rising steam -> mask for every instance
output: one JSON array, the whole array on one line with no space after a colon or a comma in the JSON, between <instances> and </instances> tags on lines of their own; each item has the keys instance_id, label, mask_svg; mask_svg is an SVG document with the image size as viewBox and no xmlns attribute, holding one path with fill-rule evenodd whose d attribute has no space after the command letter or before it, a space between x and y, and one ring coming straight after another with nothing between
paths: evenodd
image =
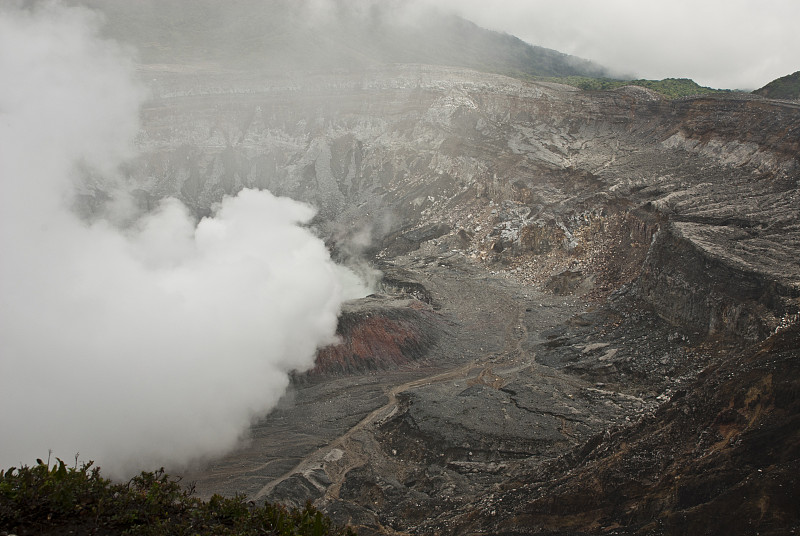
<instances>
[{"instance_id":1,"label":"rising steam","mask_svg":"<svg viewBox=\"0 0 800 536\"><path fill-rule=\"evenodd\" d=\"M27 9L6 6L0 13L0 175L2 181L0 243L0 468L27 462L52 450L59 456L97 460L105 469L117 474L158 464L175 465L197 458L218 455L235 446L253 418L274 406L286 387L288 371L311 367L316 348L333 340L340 302L364 293L352 274L333 263L323 243L302 226L314 216L311 207L250 189L223 201L213 217L196 222L177 200L165 200L157 209L122 229L104 219L87 224L68 209L78 170L90 170L94 176L113 177L121 161L132 155L143 91L133 80L132 63L124 50L97 36L98 22L89 11L50 3Z\"/></svg>"}]
</instances>

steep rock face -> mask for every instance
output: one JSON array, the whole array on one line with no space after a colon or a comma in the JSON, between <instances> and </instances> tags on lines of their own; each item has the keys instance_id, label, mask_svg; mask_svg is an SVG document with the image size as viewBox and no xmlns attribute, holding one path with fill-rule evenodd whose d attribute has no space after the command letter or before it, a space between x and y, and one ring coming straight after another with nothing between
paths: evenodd
<instances>
[{"instance_id":1,"label":"steep rock face","mask_svg":"<svg viewBox=\"0 0 800 536\"><path fill-rule=\"evenodd\" d=\"M763 157L769 171L775 172L775 163L788 163L796 158L797 151L800 146L796 116L799 105L786 102L767 101L760 99L735 99L735 106L726 106L719 99L697 98L681 100L673 105L674 111L680 118L680 133L688 140L694 140L694 146L716 156L725 162L739 164L758 164Z\"/></svg>"},{"instance_id":2,"label":"steep rock face","mask_svg":"<svg viewBox=\"0 0 800 536\"><path fill-rule=\"evenodd\" d=\"M543 286L554 272L580 272L581 280L570 284L600 296L632 280L650 239L617 224L637 217L630 210L644 206L661 231L637 291L669 319L708 332L724 332L754 340L767 334L784 315L796 313L800 268L796 254L799 243L797 190L800 108L751 98L699 98L668 102L641 88L625 88L612 92L588 93L557 85L531 84L492 75L436 67L402 66L354 75L309 76L268 80L229 80L220 88L177 77L163 82L169 87L143 111L146 130L139 143L146 153L131 172L150 197L178 196L201 214L222 197L245 187L263 188L312 203L321 210L317 220L321 233L345 244L355 232L366 232L392 257L433 241L490 264L496 262ZM737 277L742 289L730 289L734 301L754 302L744 308L730 304L719 291L705 303L677 304L713 282L693 283L700 274L681 271L685 266L709 263L703 277L726 281L735 274L759 274ZM620 278L604 271L611 248L616 250L615 270L629 262L628 274ZM687 253L686 263L664 252L674 246ZM670 259L680 264L665 270L667 280L655 274Z\"/></svg>"},{"instance_id":3,"label":"steep rock face","mask_svg":"<svg viewBox=\"0 0 800 536\"><path fill-rule=\"evenodd\" d=\"M750 238L749 234L732 226L716 227L684 222L667 225L655 238L641 273L634 286L637 296L652 304L669 321L691 327L701 333L740 337L750 341L759 341L771 334L784 316L795 314L800 293L797 287L740 263L719 246L709 242L725 235L732 241Z\"/></svg>"}]
</instances>

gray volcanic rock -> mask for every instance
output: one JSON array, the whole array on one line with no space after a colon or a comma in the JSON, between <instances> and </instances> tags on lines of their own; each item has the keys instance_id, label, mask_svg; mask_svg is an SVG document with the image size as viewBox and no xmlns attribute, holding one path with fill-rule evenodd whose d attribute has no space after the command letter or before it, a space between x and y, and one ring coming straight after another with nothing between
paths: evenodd
<instances>
[{"instance_id":1,"label":"gray volcanic rock","mask_svg":"<svg viewBox=\"0 0 800 536\"><path fill-rule=\"evenodd\" d=\"M307 201L320 208L318 221L322 234L346 240L347 229L369 229L393 257L417 248L420 243L445 238L450 249L519 266L534 279L544 271L525 269L537 255L568 259L600 287L605 283L591 254L593 240L588 236L617 217L640 219L621 255L628 256L657 236L652 252L684 248L688 267L701 258L718 263L723 284L745 285L732 291L735 302L743 294L775 304L755 314L765 323L748 338L763 337L793 307L800 270L795 252L798 244L797 155L800 136L797 107L743 98L662 101L649 92L627 90L589 95L564 86L529 84L493 75L421 66L371 71L361 76L319 76L272 81L239 93L234 79L229 89L208 88L208 95L156 99L144 112L146 133L139 142L146 153L132 174L152 196L176 195L200 213L222 197L244 187L268 188L275 193ZM731 307L722 294L708 298L713 304L680 306L679 286L660 282L656 272L666 259L653 257L636 291L653 304L667 287L675 292L663 314L675 322L704 324L703 331L740 331L744 327L737 317L748 312L719 314ZM732 275L736 272L763 274L764 281L746 283ZM611 281L609 291L623 281ZM682 294L696 294L688 286Z\"/></svg>"},{"instance_id":2,"label":"gray volcanic rock","mask_svg":"<svg viewBox=\"0 0 800 536\"><path fill-rule=\"evenodd\" d=\"M795 499L800 488L798 449L798 326L794 325L745 350L730 353L721 363L710 367L683 389L674 393L656 412L631 426L615 428L551 462L510 476L491 496L482 498L461 509L461 513L427 521L418 529L420 533L573 534L790 534L799 530L800 509Z\"/></svg>"},{"instance_id":3,"label":"gray volcanic rock","mask_svg":"<svg viewBox=\"0 0 800 536\"><path fill-rule=\"evenodd\" d=\"M255 425L250 446L192 475L202 493L246 493L301 505L308 498L339 520L361 526L363 532L456 533L596 533L603 527L623 533L679 533L684 527L709 527L697 520L679 521L691 508L761 508L764 529L796 528L798 515L789 505L798 453L791 425L799 416L790 379L771 390L796 346L800 303L800 106L748 96L708 97L670 101L639 87L596 93L448 67L396 65L356 73L289 75L266 78L240 73L201 77L161 71L155 83L156 95L143 112L142 156L128 170L144 206L171 194L202 215L223 196L251 186L309 202L320 209L313 225L337 257L351 263L364 258L388 274L377 294L347 307L340 320L341 345L321 351L318 371L295 381L293 399ZM727 485L760 492L765 499L721 500ZM752 485L759 469L775 476L782 486ZM770 442L770 461L757 462L755 451ZM768 414L769 441L759 436L758 423ZM702 461L700 451L727 455ZM676 501L663 498L676 482ZM725 444L743 440L744 452Z\"/></svg>"}]
</instances>

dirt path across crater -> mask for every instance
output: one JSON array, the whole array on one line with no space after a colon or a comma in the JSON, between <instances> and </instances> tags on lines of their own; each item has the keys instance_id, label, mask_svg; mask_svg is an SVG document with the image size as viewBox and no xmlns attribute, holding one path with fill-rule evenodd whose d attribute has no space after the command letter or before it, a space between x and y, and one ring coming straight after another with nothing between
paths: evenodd
<instances>
[{"instance_id":1,"label":"dirt path across crater","mask_svg":"<svg viewBox=\"0 0 800 536\"><path fill-rule=\"evenodd\" d=\"M450 397L469 384L492 384L488 377L503 377L501 383L533 364L533 355L525 345L526 339L539 339L539 332L564 320L579 310L575 300L536 292L511 279L491 276L483 269L467 263L444 267L433 263L423 267L411 258L400 262L435 297L437 314L442 318L440 339L423 362L401 370L384 370L316 379L313 383L296 385L278 408L253 425L250 440L237 451L184 475L185 480L196 482L199 495L243 493L251 497L301 501L302 487L317 487L316 495L335 499L348 471L374 462L380 446L375 438L376 425L391 418L402 394L435 386L442 396ZM298 477L301 487L293 485Z\"/></svg>"},{"instance_id":2,"label":"dirt path across crater","mask_svg":"<svg viewBox=\"0 0 800 536\"><path fill-rule=\"evenodd\" d=\"M312 471L323 469L332 483L325 486L324 495L328 498L338 498L339 489L348 471L370 462L370 457L363 446L366 441L374 441L372 429L393 416L398 406L398 396L405 392L459 379L474 383L486 383L486 374L498 378L531 366L533 358L522 347L528 336L528 329L523 318L532 302L538 310L544 301L553 302L552 295L530 296L531 289L524 289L530 294L523 294L514 282L497 280L488 285L483 277L478 281L466 276L457 278L440 270L428 283L438 291L443 309L460 320L464 330L480 337L482 330L501 328L502 342L491 352L468 358L467 362L457 358L450 361L463 363L448 370L383 388L387 401L372 411L341 435L305 456L294 466L259 489L254 495L255 500L266 497L278 486L294 475L302 475L313 481ZM565 317L574 305L561 298L557 306L548 302L550 308L541 310L540 315ZM501 311L492 322L481 325L481 317L487 309L494 312ZM479 287L482 292L462 294L465 285ZM490 302L502 302L502 307L483 308ZM450 294L456 288L461 291L458 295Z\"/></svg>"},{"instance_id":3,"label":"dirt path across crater","mask_svg":"<svg viewBox=\"0 0 800 536\"><path fill-rule=\"evenodd\" d=\"M479 363L471 362L455 369L431 376L410 381L390 388L387 392L388 402L382 406L374 410L358 423L341 436L330 443L307 456L292 469L264 486L254 497L258 499L266 495L276 486L288 478L295 474L322 467L326 456L336 449L341 449L344 457L356 456L354 460L348 460L344 469L340 469L333 475L329 474L334 482L329 491L329 495L336 496L343 476L351 469L365 462L366 458L349 448L349 444L354 435L368 427L375 425L390 417L397 406L397 396L406 391L440 382L469 377L471 372L477 369L483 370Z\"/></svg>"}]
</instances>

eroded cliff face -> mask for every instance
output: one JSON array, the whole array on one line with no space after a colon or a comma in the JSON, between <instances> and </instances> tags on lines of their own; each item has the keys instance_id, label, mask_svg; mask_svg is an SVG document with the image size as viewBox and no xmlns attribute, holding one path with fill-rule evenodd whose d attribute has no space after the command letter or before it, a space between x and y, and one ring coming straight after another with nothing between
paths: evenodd
<instances>
[{"instance_id":1,"label":"eroded cliff face","mask_svg":"<svg viewBox=\"0 0 800 536\"><path fill-rule=\"evenodd\" d=\"M796 255L798 206L797 189L800 108L787 104L748 98L665 100L642 88L624 88L616 92L585 93L564 86L531 84L497 76L444 68L405 66L354 75L307 76L258 82L230 80L220 88L176 77L144 111L145 131L139 142L146 153L131 171L149 199L176 195L201 214L214 202L245 187L265 188L318 206L320 232L337 244L357 232L370 233L371 249L393 256L416 249L423 242L451 249L542 287L555 270L580 275L572 286L611 292L639 277L635 290L672 322L690 325L702 332L721 332L754 340L762 338L786 315L796 314L800 268ZM695 304L688 298L716 285L711 294ZM643 274L639 270L650 250Z\"/></svg>"},{"instance_id":2,"label":"eroded cliff face","mask_svg":"<svg viewBox=\"0 0 800 536\"><path fill-rule=\"evenodd\" d=\"M366 259L389 274L375 295L346 309L340 320L341 344L321 350L316 371L297 380L295 398L254 426L251 446L194 474L203 492L236 492L298 503L310 498L340 521L361 525L363 531L541 533L716 531L702 518L732 504L766 531L797 527L797 512L786 503L798 486L791 476L798 454L790 422L797 421L797 391L785 382L776 390L764 386L788 370L800 307L800 163L800 107L746 96L668 101L641 87L594 93L456 69L407 65L349 74L289 76L267 80L242 75L197 77L159 72L156 96L144 111L143 156L128 170L144 207L165 196L177 196L202 215L223 196L250 186L310 202L320 210L314 225L340 260ZM758 459L758 448L761 419L766 419L775 455ZM737 489L759 497L732 502L720 497ZM756 480L769 472L776 485Z\"/></svg>"}]
</instances>

